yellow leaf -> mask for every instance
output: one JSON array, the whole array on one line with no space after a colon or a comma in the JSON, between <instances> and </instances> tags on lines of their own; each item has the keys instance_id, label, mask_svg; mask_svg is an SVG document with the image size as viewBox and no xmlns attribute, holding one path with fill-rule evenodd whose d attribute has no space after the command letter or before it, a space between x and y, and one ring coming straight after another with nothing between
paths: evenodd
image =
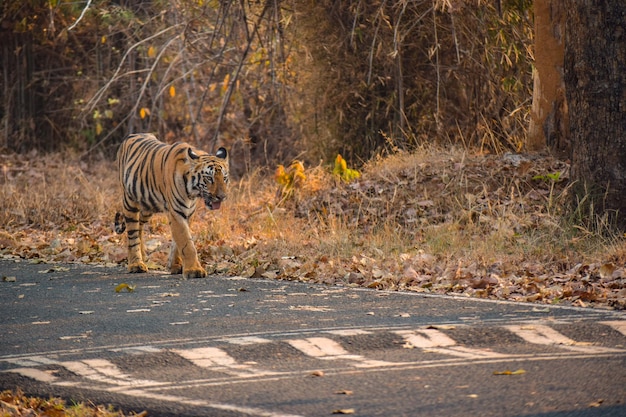
<instances>
[{"instance_id":1,"label":"yellow leaf","mask_svg":"<svg viewBox=\"0 0 626 417\"><path fill-rule=\"evenodd\" d=\"M150 46L147 53L149 58L154 58L156 55L156 48L155 50L154 46Z\"/></svg>"},{"instance_id":2,"label":"yellow leaf","mask_svg":"<svg viewBox=\"0 0 626 417\"><path fill-rule=\"evenodd\" d=\"M129 292L133 292L135 288L135 286L134 285L130 285L125 283L122 283L115 287L115 292L118 293L124 290L126 290Z\"/></svg>"},{"instance_id":3,"label":"yellow leaf","mask_svg":"<svg viewBox=\"0 0 626 417\"><path fill-rule=\"evenodd\" d=\"M176 93L175 87L172 84L169 89L169 93L170 97L175 97Z\"/></svg>"},{"instance_id":4,"label":"yellow leaf","mask_svg":"<svg viewBox=\"0 0 626 417\"><path fill-rule=\"evenodd\" d=\"M150 115L150 110L146 108L141 108L140 111L140 115L141 119L143 119L147 116Z\"/></svg>"},{"instance_id":5,"label":"yellow leaf","mask_svg":"<svg viewBox=\"0 0 626 417\"><path fill-rule=\"evenodd\" d=\"M107 41L107 39L105 35L104 34L101 38L101 44L105 44Z\"/></svg>"},{"instance_id":6,"label":"yellow leaf","mask_svg":"<svg viewBox=\"0 0 626 417\"><path fill-rule=\"evenodd\" d=\"M224 77L222 88L222 92L225 92L227 90L230 79L230 74L226 74L225 79Z\"/></svg>"},{"instance_id":7,"label":"yellow leaf","mask_svg":"<svg viewBox=\"0 0 626 417\"><path fill-rule=\"evenodd\" d=\"M216 89L217 83L213 83L209 85L209 91L212 92Z\"/></svg>"},{"instance_id":8,"label":"yellow leaf","mask_svg":"<svg viewBox=\"0 0 626 417\"><path fill-rule=\"evenodd\" d=\"M102 133L103 129L102 124L101 126L100 122L97 122L96 125L96 135L100 135Z\"/></svg>"},{"instance_id":9,"label":"yellow leaf","mask_svg":"<svg viewBox=\"0 0 626 417\"><path fill-rule=\"evenodd\" d=\"M526 371L522 369L518 369L520 370L512 371L508 370L502 371L494 371L493 374L496 375L520 375L525 373Z\"/></svg>"},{"instance_id":10,"label":"yellow leaf","mask_svg":"<svg viewBox=\"0 0 626 417\"><path fill-rule=\"evenodd\" d=\"M278 166L275 172L275 179L279 184L283 185L287 185L289 182L289 180L284 167L283 165L278 165Z\"/></svg>"}]
</instances>

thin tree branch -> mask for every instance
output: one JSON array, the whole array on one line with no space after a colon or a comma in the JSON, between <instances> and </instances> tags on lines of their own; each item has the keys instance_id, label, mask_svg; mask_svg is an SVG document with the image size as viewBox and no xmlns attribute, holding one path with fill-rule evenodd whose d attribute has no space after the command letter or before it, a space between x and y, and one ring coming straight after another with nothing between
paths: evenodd
<instances>
[{"instance_id":1,"label":"thin tree branch","mask_svg":"<svg viewBox=\"0 0 626 417\"><path fill-rule=\"evenodd\" d=\"M84 9L82 11L79 17L67 30L70 31L75 28L82 19L84 16L92 1L93 0L88 0L86 5Z\"/></svg>"},{"instance_id":2,"label":"thin tree branch","mask_svg":"<svg viewBox=\"0 0 626 417\"><path fill-rule=\"evenodd\" d=\"M212 140L212 151L215 147L219 136L219 131L222 123L235 86L244 63L252 44L253 36L260 24L269 6L269 0L265 2L263 9L256 22L252 31L247 31L248 34L246 47L240 59L239 64L230 82L226 93L224 96L218 119ZM244 14L244 24L247 30L247 19ZM241 7L244 7L243 3Z\"/></svg>"}]
</instances>

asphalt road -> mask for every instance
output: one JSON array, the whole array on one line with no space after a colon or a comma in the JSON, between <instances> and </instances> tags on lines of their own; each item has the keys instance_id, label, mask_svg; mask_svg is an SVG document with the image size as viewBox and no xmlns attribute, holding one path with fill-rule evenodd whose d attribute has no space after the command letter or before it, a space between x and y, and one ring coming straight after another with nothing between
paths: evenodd
<instances>
[{"instance_id":1,"label":"asphalt road","mask_svg":"<svg viewBox=\"0 0 626 417\"><path fill-rule=\"evenodd\" d=\"M0 390L20 388L29 394L61 396L76 401L112 404L128 411L148 411L150 416L325 416L342 413L360 416L626 416L626 314L612 311L512 303L312 285L292 282L214 277L187 281L163 274L126 274L124 269L76 265L52 265L0 260Z\"/></svg>"}]
</instances>

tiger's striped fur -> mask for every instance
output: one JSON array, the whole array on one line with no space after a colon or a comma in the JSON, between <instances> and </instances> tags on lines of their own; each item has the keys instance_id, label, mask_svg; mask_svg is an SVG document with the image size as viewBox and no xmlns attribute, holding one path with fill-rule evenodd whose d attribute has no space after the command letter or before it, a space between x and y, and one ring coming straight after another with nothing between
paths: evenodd
<instances>
[{"instance_id":1,"label":"tiger's striped fur","mask_svg":"<svg viewBox=\"0 0 626 417\"><path fill-rule=\"evenodd\" d=\"M120 183L123 190L123 213L116 213L115 230L120 234L126 230L128 238L128 272L147 272L147 267L144 261L146 255L143 237L143 226L154 213L166 213L170 223L173 238L168 266L172 274L182 273L184 278L205 277L206 272L199 262L189 227L189 221L196 209L197 200L201 198L209 209L218 209L225 198L229 174L228 155L226 149L220 147L214 156L183 143L177 143L170 145L160 142L153 134L133 134L124 139L117 152L117 163Z\"/></svg>"}]
</instances>

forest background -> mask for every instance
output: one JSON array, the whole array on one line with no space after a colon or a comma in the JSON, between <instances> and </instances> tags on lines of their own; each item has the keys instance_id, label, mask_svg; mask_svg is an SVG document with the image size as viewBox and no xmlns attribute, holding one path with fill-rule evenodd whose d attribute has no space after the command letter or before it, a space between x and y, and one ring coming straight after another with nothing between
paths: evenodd
<instances>
[{"instance_id":1,"label":"forest background","mask_svg":"<svg viewBox=\"0 0 626 417\"><path fill-rule=\"evenodd\" d=\"M210 151L223 144L232 150L234 171L240 175L260 166L270 166L297 158L311 162L332 161L338 152L350 163L361 164L376 155L397 149L412 150L435 141L491 152L518 151L524 148L532 86L532 1L477 2L457 1L191 1L39 1L5 2L3 9L3 131L1 147L13 151L73 149L110 155L129 132L153 131L165 140L184 139Z\"/></svg>"},{"instance_id":2,"label":"forest background","mask_svg":"<svg viewBox=\"0 0 626 417\"><path fill-rule=\"evenodd\" d=\"M1 249L6 255L37 259L124 262L122 241L109 231L118 197L111 160L120 141L129 133L149 131L169 143L182 139L210 152L224 145L230 150L234 183L231 208L220 213L198 212L197 246L213 272L383 288L560 303L596 304L620 308L626 305L623 235L591 204L573 204L567 152L527 154L532 99L534 52L532 0L254 1L250 0L98 1L29 0L4 2L0 10L1 67L0 146L3 152ZM151 252L157 268L167 250L167 229L162 220L151 223Z\"/></svg>"}]
</instances>

